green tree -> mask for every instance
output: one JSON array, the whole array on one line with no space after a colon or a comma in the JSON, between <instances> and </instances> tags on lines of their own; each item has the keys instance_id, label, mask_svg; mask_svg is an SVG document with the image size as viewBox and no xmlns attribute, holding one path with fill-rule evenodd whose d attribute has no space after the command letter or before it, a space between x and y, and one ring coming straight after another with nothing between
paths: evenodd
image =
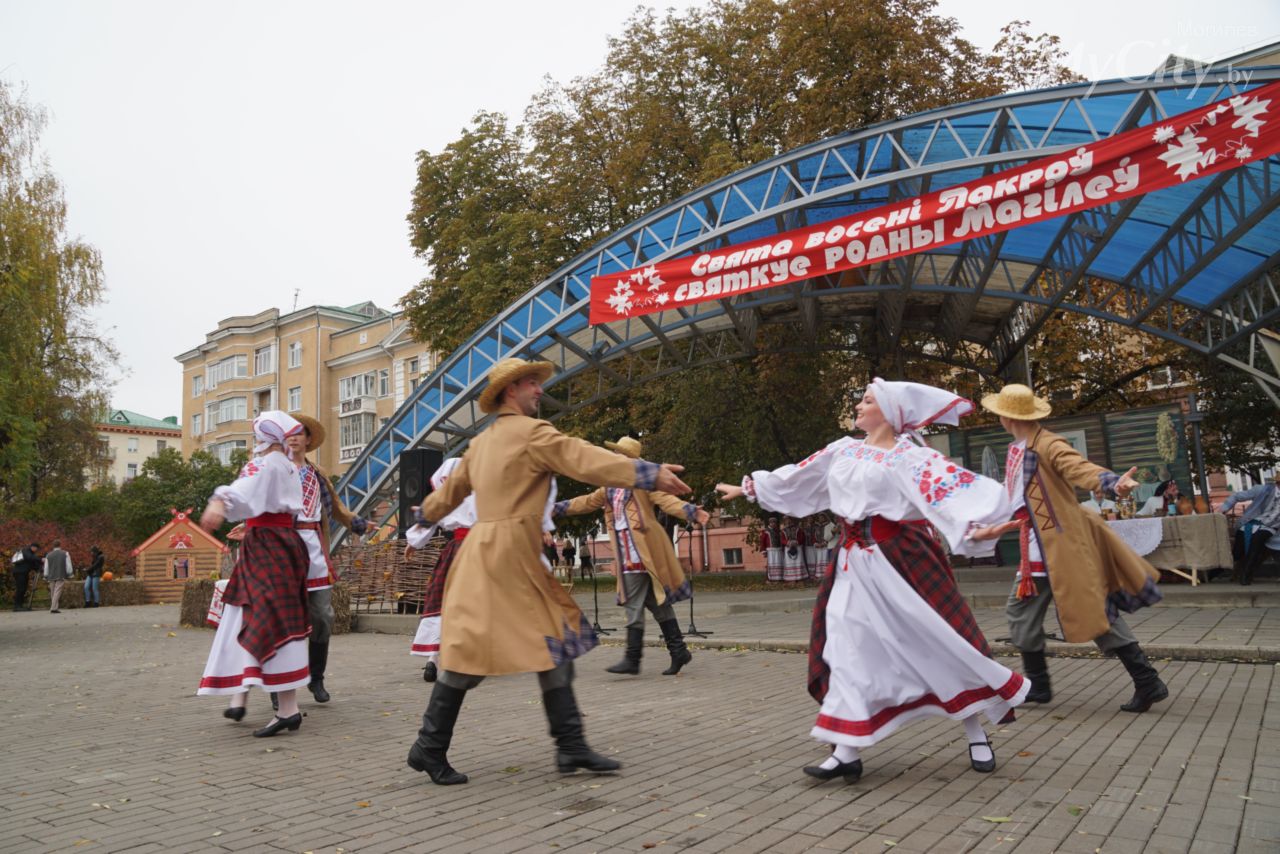
<instances>
[{"instance_id":1,"label":"green tree","mask_svg":"<svg viewBox=\"0 0 1280 854\"><path fill-rule=\"evenodd\" d=\"M0 81L0 322L6 331L0 338L0 504L37 500L44 492L80 488L99 448L93 423L106 406L104 378L116 357L114 347L96 332L90 313L103 297L102 264L96 248L66 235L66 205L62 188L40 151L39 138L46 121L45 113L4 81Z\"/></svg>"},{"instance_id":2,"label":"green tree","mask_svg":"<svg viewBox=\"0 0 1280 854\"><path fill-rule=\"evenodd\" d=\"M230 483L235 479L247 455L242 451L236 453L229 464L223 466L214 455L202 450L194 451L189 460L184 460L176 448L167 448L144 462L138 476L120 486L115 515L120 529L132 543L141 542L170 519L170 508L184 510L191 507L197 517L218 486Z\"/></svg>"}]
</instances>

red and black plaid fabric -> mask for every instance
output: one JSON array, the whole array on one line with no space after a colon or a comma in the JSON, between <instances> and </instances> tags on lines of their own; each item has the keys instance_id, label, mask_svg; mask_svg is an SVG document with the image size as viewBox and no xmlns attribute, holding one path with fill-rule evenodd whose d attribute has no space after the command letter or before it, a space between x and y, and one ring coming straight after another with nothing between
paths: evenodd
<instances>
[{"instance_id":1,"label":"red and black plaid fabric","mask_svg":"<svg viewBox=\"0 0 1280 854\"><path fill-rule=\"evenodd\" d=\"M287 642L309 636L310 630L307 602L306 578L310 562L307 548L295 530L281 527L247 527L241 545L239 558L224 594L224 602L243 608L243 626L237 641L260 662L266 662Z\"/></svg>"},{"instance_id":2,"label":"red and black plaid fabric","mask_svg":"<svg viewBox=\"0 0 1280 854\"><path fill-rule=\"evenodd\" d=\"M990 649L966 601L960 593L947 557L927 525L892 523L874 518L856 522L857 536L864 542L877 544L888 561L911 587L960 635L980 652L990 657ZM837 552L828 568L819 590L813 613L809 654L808 691L818 702L822 702L829 684L830 670L822 658L826 637L825 612L835 578Z\"/></svg>"},{"instance_id":3,"label":"red and black plaid fabric","mask_svg":"<svg viewBox=\"0 0 1280 854\"><path fill-rule=\"evenodd\" d=\"M424 597L422 616L429 617L441 615L444 591L448 573L455 556L461 546L466 529L458 529L462 531L462 537L455 532L442 548L432 573L427 582Z\"/></svg>"}]
</instances>

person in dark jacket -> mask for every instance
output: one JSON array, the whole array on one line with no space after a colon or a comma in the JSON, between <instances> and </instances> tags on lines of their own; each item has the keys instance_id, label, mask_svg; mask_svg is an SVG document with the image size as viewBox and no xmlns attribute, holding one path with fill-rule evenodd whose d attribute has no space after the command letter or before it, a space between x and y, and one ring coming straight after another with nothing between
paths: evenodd
<instances>
[{"instance_id":1,"label":"person in dark jacket","mask_svg":"<svg viewBox=\"0 0 1280 854\"><path fill-rule=\"evenodd\" d=\"M91 547L91 564L87 567L84 585L84 598L85 608L93 608L100 607L100 578L104 564L104 556L97 545Z\"/></svg>"},{"instance_id":2,"label":"person in dark jacket","mask_svg":"<svg viewBox=\"0 0 1280 854\"><path fill-rule=\"evenodd\" d=\"M41 572L43 567L43 559L39 552L39 543L33 543L21 550L21 558L14 562L11 569L14 580L14 611L32 611L28 598L29 577L32 572Z\"/></svg>"}]
</instances>

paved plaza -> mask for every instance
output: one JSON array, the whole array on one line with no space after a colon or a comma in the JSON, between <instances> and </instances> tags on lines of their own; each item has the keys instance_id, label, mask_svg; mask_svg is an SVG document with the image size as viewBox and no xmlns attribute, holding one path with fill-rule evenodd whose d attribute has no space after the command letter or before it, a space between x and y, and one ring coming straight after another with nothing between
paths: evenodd
<instances>
[{"instance_id":1,"label":"paved plaza","mask_svg":"<svg viewBox=\"0 0 1280 854\"><path fill-rule=\"evenodd\" d=\"M247 720L237 725L221 718L223 699L193 696L213 632L177 626L177 606L138 606L52 614L0 612L4 774L0 787L0 851L570 852L617 851L1259 852L1280 850L1280 687L1275 664L1222 661L1157 661L1172 697L1143 716L1120 713L1131 688L1118 662L1086 658L1051 658L1056 698L1050 705L1022 708L1017 723L993 730L999 768L989 776L969 770L961 726L940 719L915 723L863 753L866 775L856 784L811 782L798 769L826 752L807 735L817 707L804 692L805 656L744 648L702 649L680 677L661 677L661 651L650 650L639 678L603 674L619 650L598 649L580 661L577 688L592 745L625 763L617 776L559 776L533 676L492 679L467 697L450 758L473 782L438 788L403 764L429 691L402 635L363 633L335 637L328 681L335 700L323 708L307 700L301 731L263 741L249 735L271 716L264 694L252 694ZM1280 617L1274 608L1160 608L1134 621L1144 642L1159 627L1187 645L1210 644L1216 632L1245 643L1273 639ZM703 622L717 640L803 633L804 613L729 614L727 593ZM992 637L1001 636L997 609L979 609L979 619ZM617 610L608 607L601 622L617 624ZM744 593L741 604L770 600Z\"/></svg>"}]
</instances>

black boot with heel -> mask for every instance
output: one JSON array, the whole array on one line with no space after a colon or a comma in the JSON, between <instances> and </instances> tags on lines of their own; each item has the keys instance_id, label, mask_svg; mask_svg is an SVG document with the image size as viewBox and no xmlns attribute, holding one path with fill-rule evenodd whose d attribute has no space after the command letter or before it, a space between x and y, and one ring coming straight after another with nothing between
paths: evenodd
<instances>
[{"instance_id":1,"label":"black boot with heel","mask_svg":"<svg viewBox=\"0 0 1280 854\"><path fill-rule=\"evenodd\" d=\"M595 753L586 742L581 714L571 687L554 688L543 694L543 701L549 724L550 733L557 743L556 761L558 769L562 774L570 774L579 769L600 773L618 771L622 763Z\"/></svg>"},{"instance_id":2,"label":"black boot with heel","mask_svg":"<svg viewBox=\"0 0 1280 854\"><path fill-rule=\"evenodd\" d=\"M624 658L618 663L605 669L607 673L636 675L640 674L640 661L642 656L643 636L644 632L643 627L627 627L627 644Z\"/></svg>"},{"instance_id":3,"label":"black boot with heel","mask_svg":"<svg viewBox=\"0 0 1280 854\"><path fill-rule=\"evenodd\" d=\"M664 675L675 675L692 660L692 655L685 642L677 620L673 618L658 623L662 632L671 658L671 665L661 673Z\"/></svg>"},{"instance_id":4,"label":"black boot with heel","mask_svg":"<svg viewBox=\"0 0 1280 854\"><path fill-rule=\"evenodd\" d=\"M407 764L415 770L427 773L433 782L439 785L452 785L468 783L468 777L456 771L448 762L447 753L451 743L454 729L466 692L438 681L434 685L418 736L408 753Z\"/></svg>"}]
</instances>

